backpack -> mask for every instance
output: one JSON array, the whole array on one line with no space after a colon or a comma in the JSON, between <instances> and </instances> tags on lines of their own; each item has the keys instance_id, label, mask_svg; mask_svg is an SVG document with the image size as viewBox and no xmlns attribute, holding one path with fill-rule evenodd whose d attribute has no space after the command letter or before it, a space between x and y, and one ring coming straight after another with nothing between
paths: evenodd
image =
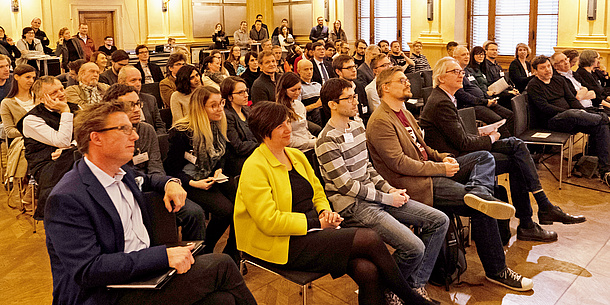
<instances>
[{"instance_id":1,"label":"backpack","mask_svg":"<svg viewBox=\"0 0 610 305\"><path fill-rule=\"evenodd\" d=\"M464 243L464 233L465 229L463 226L460 217L448 212L450 222L445 239L445 241L441 248L437 259L429 280L430 283L436 286L445 286L447 292L449 289L449 285L456 281L460 284L460 276L467 270L466 253Z\"/></svg>"}]
</instances>

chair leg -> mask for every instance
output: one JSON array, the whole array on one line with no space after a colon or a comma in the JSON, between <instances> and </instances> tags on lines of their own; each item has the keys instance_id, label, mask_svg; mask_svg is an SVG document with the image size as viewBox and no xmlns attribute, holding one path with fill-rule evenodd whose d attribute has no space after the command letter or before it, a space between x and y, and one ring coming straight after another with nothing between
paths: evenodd
<instances>
[{"instance_id":1,"label":"chair leg","mask_svg":"<svg viewBox=\"0 0 610 305\"><path fill-rule=\"evenodd\" d=\"M306 289L307 284L302 286L301 285L301 289L303 298L303 305L306 305L307 303L307 287Z\"/></svg>"},{"instance_id":2,"label":"chair leg","mask_svg":"<svg viewBox=\"0 0 610 305\"><path fill-rule=\"evenodd\" d=\"M240 267L239 265L240 274L243 276L244 265L245 263L243 258L241 261L240 259Z\"/></svg>"},{"instance_id":3,"label":"chair leg","mask_svg":"<svg viewBox=\"0 0 610 305\"><path fill-rule=\"evenodd\" d=\"M562 145L561 144L560 161L559 178L559 189L561 190L562 185L563 173L563 164L564 150L563 152L564 146ZM571 148L571 145L570 146ZM568 166L569 168L569 165ZM568 174L569 176L569 173Z\"/></svg>"}]
</instances>

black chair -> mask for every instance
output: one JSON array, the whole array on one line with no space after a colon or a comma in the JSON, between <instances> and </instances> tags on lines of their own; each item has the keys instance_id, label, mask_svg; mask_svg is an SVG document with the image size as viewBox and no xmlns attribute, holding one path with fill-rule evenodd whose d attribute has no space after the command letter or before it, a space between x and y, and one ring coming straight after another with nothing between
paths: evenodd
<instances>
[{"instance_id":1,"label":"black chair","mask_svg":"<svg viewBox=\"0 0 610 305\"><path fill-rule=\"evenodd\" d=\"M153 208L151 210L152 232L150 232L151 238L151 246L179 243L179 237L175 213L170 213L165 207L163 199L163 195L157 192L152 191L143 193L144 201Z\"/></svg>"},{"instance_id":2,"label":"black chair","mask_svg":"<svg viewBox=\"0 0 610 305\"><path fill-rule=\"evenodd\" d=\"M476 122L476 114L474 108L475 107L469 107L467 108L459 109L458 111L458 115L462 121L463 125L465 129L466 133L473 135L478 135L478 130Z\"/></svg>"},{"instance_id":3,"label":"black chair","mask_svg":"<svg viewBox=\"0 0 610 305\"><path fill-rule=\"evenodd\" d=\"M406 76L408 79L411 85L412 98L417 99L422 98L423 79L421 75L421 73L407 73Z\"/></svg>"},{"instance_id":4,"label":"black chair","mask_svg":"<svg viewBox=\"0 0 610 305\"><path fill-rule=\"evenodd\" d=\"M432 86L429 86L422 88L422 95L424 106L432 92L433 88Z\"/></svg>"},{"instance_id":5,"label":"black chair","mask_svg":"<svg viewBox=\"0 0 610 305\"><path fill-rule=\"evenodd\" d=\"M166 129L169 130L172 126L173 117L172 116L171 109L169 108L162 108L164 109L159 109L160 116L162 120L165 124L166 125Z\"/></svg>"},{"instance_id":6,"label":"black chair","mask_svg":"<svg viewBox=\"0 0 610 305\"><path fill-rule=\"evenodd\" d=\"M169 135L167 134L162 134L158 135L158 141L161 157L163 163L166 159L168 154L169 148Z\"/></svg>"},{"instance_id":7,"label":"black chair","mask_svg":"<svg viewBox=\"0 0 610 305\"><path fill-rule=\"evenodd\" d=\"M141 92L143 92L154 96L156 100L157 104L157 107L160 109L164 108L164 106L163 102L161 98L159 84L158 82L154 82L156 83L143 84L141 90Z\"/></svg>"},{"instance_id":8,"label":"black chair","mask_svg":"<svg viewBox=\"0 0 610 305\"><path fill-rule=\"evenodd\" d=\"M286 279L292 282L301 286L301 292L303 299L303 304L306 305L307 303L307 288L311 289L311 282L312 282L326 275L328 273L322 273L299 271L282 269L275 266L267 262L251 256L244 252L242 252L242 258L240 262L240 270L243 275L244 264L247 263L251 265L256 266L274 274L281 276Z\"/></svg>"},{"instance_id":9,"label":"black chair","mask_svg":"<svg viewBox=\"0 0 610 305\"><path fill-rule=\"evenodd\" d=\"M574 136L569 133L557 132L538 128L530 129L530 123L535 121L531 107L528 102L527 94L523 93L512 98L511 103L514 116L515 135L527 144L549 145L554 146L560 146L559 190L561 189L563 176L563 170L564 148L567 144L568 148L568 177L571 177L571 169L573 154Z\"/></svg>"},{"instance_id":10,"label":"black chair","mask_svg":"<svg viewBox=\"0 0 610 305\"><path fill-rule=\"evenodd\" d=\"M432 75L433 77L433 71L431 70L427 70L422 72L423 83L423 87L433 87L433 80Z\"/></svg>"}]
</instances>

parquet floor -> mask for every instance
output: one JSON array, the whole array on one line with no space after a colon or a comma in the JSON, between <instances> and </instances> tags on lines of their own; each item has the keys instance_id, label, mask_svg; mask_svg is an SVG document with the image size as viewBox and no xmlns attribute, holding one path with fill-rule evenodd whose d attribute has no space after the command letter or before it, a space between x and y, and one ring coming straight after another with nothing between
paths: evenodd
<instances>
[{"instance_id":1,"label":"parquet floor","mask_svg":"<svg viewBox=\"0 0 610 305\"><path fill-rule=\"evenodd\" d=\"M467 249L468 269L461 279L467 284L451 287L450 291L429 285L428 289L432 296L444 304L596 304L610 304L610 205L610 194L565 184L562 190L558 190L558 184L543 166L539 169L543 186L552 202L560 205L567 213L587 215L587 223L576 225L555 224L544 228L558 231L559 241L550 244L517 241L515 235L506 249L507 264L516 271L534 279L535 285L533 291L522 293L511 291L487 282L473 245ZM0 304L51 304L52 281L49 260L44 242L45 234L42 223L37 224L37 233L32 232L32 218L19 216L19 212L6 206L6 192L0 189ZM260 304L300 304L299 286L251 266L245 280ZM328 276L313 283L313 287L308 292L308 304L357 304L355 283L347 276L334 280ZM606 191L610 190L597 180L573 178L566 180ZM554 157L547 161L551 169L557 171L559 158ZM517 221L513 220L511 224L513 234L516 234ZM501 176L501 183L507 183Z\"/></svg>"}]
</instances>

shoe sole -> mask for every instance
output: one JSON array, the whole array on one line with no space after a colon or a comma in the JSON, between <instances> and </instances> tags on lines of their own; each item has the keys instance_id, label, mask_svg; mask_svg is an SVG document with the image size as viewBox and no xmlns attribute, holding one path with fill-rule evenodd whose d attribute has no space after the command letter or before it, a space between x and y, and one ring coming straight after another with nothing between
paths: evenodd
<instances>
[{"instance_id":1,"label":"shoe sole","mask_svg":"<svg viewBox=\"0 0 610 305\"><path fill-rule=\"evenodd\" d=\"M466 194L464 197L464 201L466 205L487 215L495 219L508 219L512 218L515 214L515 208L510 204L499 201L492 201L483 199L473 194Z\"/></svg>"},{"instance_id":2,"label":"shoe sole","mask_svg":"<svg viewBox=\"0 0 610 305\"><path fill-rule=\"evenodd\" d=\"M561 222L563 221L546 221L540 220L540 216L539 219L539 224L542 225L551 225L555 222L565 224L575 224L582 223L586 221L586 219L584 219L581 221Z\"/></svg>"},{"instance_id":3,"label":"shoe sole","mask_svg":"<svg viewBox=\"0 0 610 305\"><path fill-rule=\"evenodd\" d=\"M554 242L558 240L558 238L557 237L553 239L543 239L528 237L523 237L518 235L517 238L519 240L524 241L528 241L545 242Z\"/></svg>"},{"instance_id":4,"label":"shoe sole","mask_svg":"<svg viewBox=\"0 0 610 305\"><path fill-rule=\"evenodd\" d=\"M523 287L519 288L517 287L513 287L503 283L490 278L486 276L485 278L489 281L496 284L500 285L512 290L519 291L528 291L532 289L533 289L533 281L531 287Z\"/></svg>"}]
</instances>

